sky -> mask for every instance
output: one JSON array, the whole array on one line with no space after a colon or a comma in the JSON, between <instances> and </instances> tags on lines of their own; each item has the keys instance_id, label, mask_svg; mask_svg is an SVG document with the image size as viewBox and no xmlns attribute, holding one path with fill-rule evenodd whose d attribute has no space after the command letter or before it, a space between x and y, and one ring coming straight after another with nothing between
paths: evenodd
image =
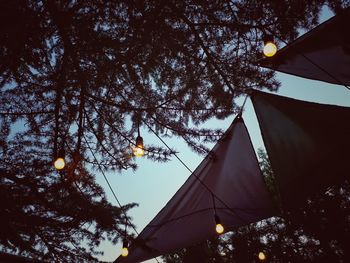
<instances>
[{"instance_id":1,"label":"sky","mask_svg":"<svg viewBox=\"0 0 350 263\"><path fill-rule=\"evenodd\" d=\"M132 221L136 226L139 233L156 215L161 210L191 174L174 156L168 163L159 163L148 160L145 158L137 158L138 169L134 172L130 170L121 173L115 172L106 174L110 183L120 202L124 204L135 202L140 205L129 212L133 219ZM346 106L350 107L350 91L343 86L330 84L318 81L310 80L294 76L281 73L277 73L277 79L281 82L281 86L277 94L297 99L327 104ZM178 151L178 155L187 166L193 171L204 157L192 152L186 144L180 139L176 138L164 139L168 145ZM243 116L255 149L264 147L256 117L250 99L248 99L245 105ZM99 259L112 262L120 255L121 244L114 246L108 243L103 243L101 248L104 252L104 256ZM224 130L228 128L235 116L231 116L224 120L210 120L205 127L220 128ZM155 135L147 133L147 131L141 129L141 135L143 136L146 148L148 143L161 145L161 143ZM97 181L103 186L109 199L112 204L116 203L101 174L96 172ZM322 20L326 19L331 15L327 11L322 15ZM146 262L156 262L154 259Z\"/></svg>"}]
</instances>

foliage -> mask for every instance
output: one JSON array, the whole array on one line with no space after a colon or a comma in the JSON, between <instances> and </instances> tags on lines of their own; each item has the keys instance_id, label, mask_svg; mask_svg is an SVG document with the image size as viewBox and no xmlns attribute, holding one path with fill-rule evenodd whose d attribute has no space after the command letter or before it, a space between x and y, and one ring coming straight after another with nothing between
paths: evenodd
<instances>
[{"instance_id":1,"label":"foliage","mask_svg":"<svg viewBox=\"0 0 350 263\"><path fill-rule=\"evenodd\" d=\"M125 214L118 208L111 205L107 200L101 187L97 185L92 175L82 167L78 167L76 173L69 176L67 172L54 173L51 160L42 156L45 151L45 144L39 142L33 143L31 139L21 138L17 136L10 143L11 147L0 155L0 194L1 216L0 243L3 250L14 253L18 252L28 257L50 262L93 262L97 260L93 257L102 254L95 248L104 240L108 240L114 243L118 241L119 237L124 235ZM131 204L122 208L126 211L135 205Z\"/></svg>"},{"instance_id":2,"label":"foliage","mask_svg":"<svg viewBox=\"0 0 350 263\"><path fill-rule=\"evenodd\" d=\"M90 168L119 171L136 167L130 149L138 132L154 131L158 136L179 136L199 154L208 151L203 143L216 141L223 132L218 129L204 129L199 126L213 117L223 119L241 109L235 100L253 88L275 91L279 84L274 78L273 72L261 69L253 64L261 57L261 45L264 34L272 33L278 38L289 41L296 37L300 28L310 28L316 24L322 5L327 3L335 10L341 10L342 1L261 1L253 0L231 1L151 1L52 0L9 0L0 2L0 160L1 220L5 226L1 232L1 246L34 257L56 261L71 261L75 256L90 259L94 252L85 251L80 241L85 240L91 250L106 234L115 242L120 235L119 224L126 220L119 209L108 203L101 188L95 182ZM156 161L167 161L175 151L162 146L146 144L146 157ZM52 169L52 160L64 149L67 168L60 175Z\"/></svg>"},{"instance_id":3,"label":"foliage","mask_svg":"<svg viewBox=\"0 0 350 263\"><path fill-rule=\"evenodd\" d=\"M233 233L229 242L234 249L226 253L231 256L234 262L251 262L258 261L257 258L259 251L263 251L266 255L268 262L347 262L349 255L349 249L348 249L350 229L350 204L349 200L350 196L350 186L347 181L341 186L336 186L325 193L308 200L304 207L302 207L295 211L284 211L280 217L274 217L250 226L241 228L236 232Z\"/></svg>"},{"instance_id":4,"label":"foliage","mask_svg":"<svg viewBox=\"0 0 350 263\"><path fill-rule=\"evenodd\" d=\"M2 123L8 124L23 118L33 132L45 132L54 153L64 142L72 147L66 151L71 160L74 152L79 152L85 160L96 162L84 152L88 149L86 140L90 141L92 149L100 154L104 169L119 169L136 168L133 159L129 158L129 150L134 141L139 126L156 131L160 135L171 135L180 136L195 150L202 153L206 150L201 142L216 141L221 134L220 130L193 128L213 117L224 118L240 110L234 99L246 93L253 88L275 90L279 87L271 71L264 70L254 65L261 56L262 35L273 32L279 38L288 41L296 37L298 28L309 28L317 23L319 12L325 1L278 1L144 1L40 1L17 0L1 2L1 31L3 36L0 46L1 62L0 75ZM154 160L167 160L174 151L158 146L147 145L148 157ZM22 19L13 20L14 16Z\"/></svg>"}]
</instances>

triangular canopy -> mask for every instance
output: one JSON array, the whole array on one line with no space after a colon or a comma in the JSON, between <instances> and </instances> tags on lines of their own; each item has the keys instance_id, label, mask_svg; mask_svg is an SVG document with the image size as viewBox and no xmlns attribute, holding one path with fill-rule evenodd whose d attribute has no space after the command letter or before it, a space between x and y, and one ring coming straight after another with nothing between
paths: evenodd
<instances>
[{"instance_id":1,"label":"triangular canopy","mask_svg":"<svg viewBox=\"0 0 350 263\"><path fill-rule=\"evenodd\" d=\"M302 36L282 49L273 57L263 59L258 63L262 66L286 73L306 78L342 85L350 86L350 7L340 13Z\"/></svg>"},{"instance_id":2,"label":"triangular canopy","mask_svg":"<svg viewBox=\"0 0 350 263\"><path fill-rule=\"evenodd\" d=\"M251 96L269 158L276 178L279 184L282 205L291 209L309 197L346 178L350 178L350 108L306 102L279 96L256 91Z\"/></svg>"},{"instance_id":3,"label":"triangular canopy","mask_svg":"<svg viewBox=\"0 0 350 263\"><path fill-rule=\"evenodd\" d=\"M255 222L273 215L272 205L261 174L254 150L251 143L247 130L242 118L238 116L229 128L223 137L215 146L211 152L202 162L184 184L161 211L144 229L129 249L129 256L125 258L118 258L115 262L140 262L160 255L167 254L198 243L215 236L214 206L219 217L226 230L231 230L239 226Z\"/></svg>"}]
</instances>

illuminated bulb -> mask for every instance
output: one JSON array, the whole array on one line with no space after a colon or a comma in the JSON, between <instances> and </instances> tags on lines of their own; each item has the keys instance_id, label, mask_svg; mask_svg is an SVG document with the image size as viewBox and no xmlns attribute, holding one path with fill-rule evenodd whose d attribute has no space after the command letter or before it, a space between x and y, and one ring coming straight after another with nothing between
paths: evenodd
<instances>
[{"instance_id":1,"label":"illuminated bulb","mask_svg":"<svg viewBox=\"0 0 350 263\"><path fill-rule=\"evenodd\" d=\"M133 149L133 154L137 157L142 157L144 154L144 149L138 146L135 146Z\"/></svg>"},{"instance_id":2,"label":"illuminated bulb","mask_svg":"<svg viewBox=\"0 0 350 263\"><path fill-rule=\"evenodd\" d=\"M265 254L263 252L259 252L258 256L259 260L264 261L266 258Z\"/></svg>"},{"instance_id":3,"label":"illuminated bulb","mask_svg":"<svg viewBox=\"0 0 350 263\"><path fill-rule=\"evenodd\" d=\"M140 136L139 135L136 139L135 147L133 149L133 154L137 157L142 157L144 155L144 151L143 138Z\"/></svg>"},{"instance_id":4,"label":"illuminated bulb","mask_svg":"<svg viewBox=\"0 0 350 263\"><path fill-rule=\"evenodd\" d=\"M128 256L129 252L127 247L123 247L121 251L121 256L126 257Z\"/></svg>"},{"instance_id":5,"label":"illuminated bulb","mask_svg":"<svg viewBox=\"0 0 350 263\"><path fill-rule=\"evenodd\" d=\"M58 170L62 170L65 166L65 162L64 158L60 157L56 159L54 163L54 167Z\"/></svg>"},{"instance_id":6,"label":"illuminated bulb","mask_svg":"<svg viewBox=\"0 0 350 263\"><path fill-rule=\"evenodd\" d=\"M222 224L218 223L220 224L216 224L216 231L218 234L222 234L224 232L224 228Z\"/></svg>"},{"instance_id":7,"label":"illuminated bulb","mask_svg":"<svg viewBox=\"0 0 350 263\"><path fill-rule=\"evenodd\" d=\"M123 244L121 251L121 256L126 257L127 257L129 253L128 249L128 245L127 240L126 242L124 239Z\"/></svg>"},{"instance_id":8,"label":"illuminated bulb","mask_svg":"<svg viewBox=\"0 0 350 263\"><path fill-rule=\"evenodd\" d=\"M216 215L214 216L216 225L215 229L218 234L222 234L224 232L224 228L222 224L221 223L220 218Z\"/></svg>"},{"instance_id":9,"label":"illuminated bulb","mask_svg":"<svg viewBox=\"0 0 350 263\"><path fill-rule=\"evenodd\" d=\"M264 43L264 45L263 52L266 57L271 57L275 55L277 51L277 47L275 43L272 41L268 41Z\"/></svg>"}]
</instances>

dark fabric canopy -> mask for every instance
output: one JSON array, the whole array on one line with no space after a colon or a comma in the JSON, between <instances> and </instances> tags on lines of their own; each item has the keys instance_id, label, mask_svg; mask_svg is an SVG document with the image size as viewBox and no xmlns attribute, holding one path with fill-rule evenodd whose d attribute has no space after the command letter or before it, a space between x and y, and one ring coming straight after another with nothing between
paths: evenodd
<instances>
[{"instance_id":1,"label":"dark fabric canopy","mask_svg":"<svg viewBox=\"0 0 350 263\"><path fill-rule=\"evenodd\" d=\"M350 8L347 8L339 14L310 31L282 49L273 57L264 59L259 62L259 65L286 73L295 75L306 78L323 81L331 83L350 86Z\"/></svg>"},{"instance_id":2,"label":"dark fabric canopy","mask_svg":"<svg viewBox=\"0 0 350 263\"><path fill-rule=\"evenodd\" d=\"M215 231L214 206L226 230L231 230L239 226L248 224L272 216L274 212L271 200L265 186L253 148L245 125L242 118L237 117L221 140L216 144L211 153L207 156L183 185L167 204L141 233L129 249L129 256L125 258L119 257L115 262L138 262L175 251L204 241L216 235Z\"/></svg>"},{"instance_id":3,"label":"dark fabric canopy","mask_svg":"<svg viewBox=\"0 0 350 263\"><path fill-rule=\"evenodd\" d=\"M269 158L276 178L279 184L282 203L286 208L293 208L305 199L346 178L350 178L350 108L306 102L279 96L256 91L252 96L253 103Z\"/></svg>"}]
</instances>

